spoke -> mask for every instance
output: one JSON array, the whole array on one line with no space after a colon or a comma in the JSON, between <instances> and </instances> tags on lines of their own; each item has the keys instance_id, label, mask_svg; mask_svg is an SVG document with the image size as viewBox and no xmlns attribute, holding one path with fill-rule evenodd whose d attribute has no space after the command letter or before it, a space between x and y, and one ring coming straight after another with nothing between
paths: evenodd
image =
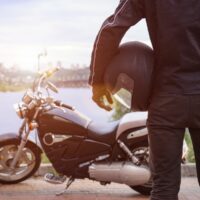
<instances>
[{"instance_id":1,"label":"spoke","mask_svg":"<svg viewBox=\"0 0 200 200\"><path fill-rule=\"evenodd\" d=\"M7 147L4 147L0 153L1 159L7 160L5 159L7 159L9 154L8 155L9 146L5 146Z\"/></svg>"},{"instance_id":2,"label":"spoke","mask_svg":"<svg viewBox=\"0 0 200 200\"><path fill-rule=\"evenodd\" d=\"M5 174L3 175L7 174L7 176L10 176L11 172L11 170L9 169L2 169L1 171L0 169L0 174Z\"/></svg>"},{"instance_id":3,"label":"spoke","mask_svg":"<svg viewBox=\"0 0 200 200\"><path fill-rule=\"evenodd\" d=\"M16 168L14 171L15 174L20 173L24 172L23 171L27 169L27 166L23 166L23 167Z\"/></svg>"},{"instance_id":4,"label":"spoke","mask_svg":"<svg viewBox=\"0 0 200 200\"><path fill-rule=\"evenodd\" d=\"M8 164L9 160L13 159L14 156L17 149L17 146L13 145L6 145L8 146L4 146L1 148L0 155L0 173L7 173L11 170L10 169Z\"/></svg>"},{"instance_id":5,"label":"spoke","mask_svg":"<svg viewBox=\"0 0 200 200\"><path fill-rule=\"evenodd\" d=\"M3 147L2 151L0 152L0 156L3 157L4 160L6 160L13 157L15 153L17 150L17 146L12 145L8 145L8 146ZM13 151L14 148L15 151Z\"/></svg>"},{"instance_id":6,"label":"spoke","mask_svg":"<svg viewBox=\"0 0 200 200\"><path fill-rule=\"evenodd\" d=\"M9 168L6 164L4 160L0 160L0 167L1 165L3 169L1 170L0 168L0 172L2 172L2 170L9 170Z\"/></svg>"},{"instance_id":7,"label":"spoke","mask_svg":"<svg viewBox=\"0 0 200 200\"><path fill-rule=\"evenodd\" d=\"M25 152L22 156L22 163L24 160L25 164L29 165L32 164L32 159L31 161L26 153Z\"/></svg>"},{"instance_id":8,"label":"spoke","mask_svg":"<svg viewBox=\"0 0 200 200\"><path fill-rule=\"evenodd\" d=\"M34 159L32 153L29 149L25 149L23 150L22 159L22 163L24 160L25 164L30 165L34 162Z\"/></svg>"}]
</instances>

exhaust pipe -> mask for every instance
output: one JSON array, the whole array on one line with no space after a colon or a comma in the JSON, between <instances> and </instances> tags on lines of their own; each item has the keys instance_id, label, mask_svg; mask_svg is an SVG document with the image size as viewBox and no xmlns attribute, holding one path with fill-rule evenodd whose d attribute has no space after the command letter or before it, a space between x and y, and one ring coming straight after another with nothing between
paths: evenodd
<instances>
[{"instance_id":1,"label":"exhaust pipe","mask_svg":"<svg viewBox=\"0 0 200 200\"><path fill-rule=\"evenodd\" d=\"M101 182L112 182L124 184L131 186L142 185L146 183L150 180L151 175L149 169L143 166L137 166L130 162L123 163L121 162L115 162L110 164L106 163L96 164L92 164L89 168L89 172L90 178L94 179Z\"/></svg>"}]
</instances>

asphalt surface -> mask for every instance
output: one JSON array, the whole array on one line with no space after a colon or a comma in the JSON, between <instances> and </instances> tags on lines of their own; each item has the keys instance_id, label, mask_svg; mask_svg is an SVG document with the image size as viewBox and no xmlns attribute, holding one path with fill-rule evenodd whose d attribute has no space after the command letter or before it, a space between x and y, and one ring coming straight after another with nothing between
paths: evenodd
<instances>
[{"instance_id":1,"label":"asphalt surface","mask_svg":"<svg viewBox=\"0 0 200 200\"><path fill-rule=\"evenodd\" d=\"M41 178L32 178L21 183L13 185L0 185L0 200L120 200L146 200L150 198L145 196L144 196L134 191L126 185L116 184L112 184L104 186L101 185L97 182L87 180L76 180L70 187L66 193L61 196L56 196L55 194L65 188L65 184L58 185L54 185L46 182ZM182 178L181 190L179 196L179 200L200 200L200 189L197 182L197 178L190 178Z\"/></svg>"}]
</instances>

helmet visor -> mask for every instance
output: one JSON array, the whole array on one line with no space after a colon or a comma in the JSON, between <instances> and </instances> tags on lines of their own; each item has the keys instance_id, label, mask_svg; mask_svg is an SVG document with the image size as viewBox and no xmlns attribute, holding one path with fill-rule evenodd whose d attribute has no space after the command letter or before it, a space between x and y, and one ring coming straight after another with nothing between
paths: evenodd
<instances>
[{"instance_id":1,"label":"helmet visor","mask_svg":"<svg viewBox=\"0 0 200 200\"><path fill-rule=\"evenodd\" d=\"M113 95L114 99L124 106L125 107L129 109L131 109L132 95L130 92L123 88L121 89Z\"/></svg>"},{"instance_id":2,"label":"helmet visor","mask_svg":"<svg viewBox=\"0 0 200 200\"><path fill-rule=\"evenodd\" d=\"M114 88L112 92L113 95L116 100L123 105L129 109L131 109L132 95L133 90L134 86L134 82L127 74L123 73L121 73L118 77Z\"/></svg>"}]
</instances>

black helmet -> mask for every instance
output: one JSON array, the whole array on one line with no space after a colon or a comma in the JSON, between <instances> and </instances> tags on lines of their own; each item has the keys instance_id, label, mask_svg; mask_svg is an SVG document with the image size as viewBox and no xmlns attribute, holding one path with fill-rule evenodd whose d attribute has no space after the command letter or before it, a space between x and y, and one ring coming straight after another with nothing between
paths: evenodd
<instances>
[{"instance_id":1,"label":"black helmet","mask_svg":"<svg viewBox=\"0 0 200 200\"><path fill-rule=\"evenodd\" d=\"M105 73L104 80L106 87L113 95L121 91L119 90L124 89L130 92L132 97L130 106L133 111L146 111L148 107L149 99L151 93L152 85L154 62L154 57L152 48L145 44L138 42L128 42L120 46L118 53L114 57L111 62L108 66Z\"/></svg>"}]
</instances>

